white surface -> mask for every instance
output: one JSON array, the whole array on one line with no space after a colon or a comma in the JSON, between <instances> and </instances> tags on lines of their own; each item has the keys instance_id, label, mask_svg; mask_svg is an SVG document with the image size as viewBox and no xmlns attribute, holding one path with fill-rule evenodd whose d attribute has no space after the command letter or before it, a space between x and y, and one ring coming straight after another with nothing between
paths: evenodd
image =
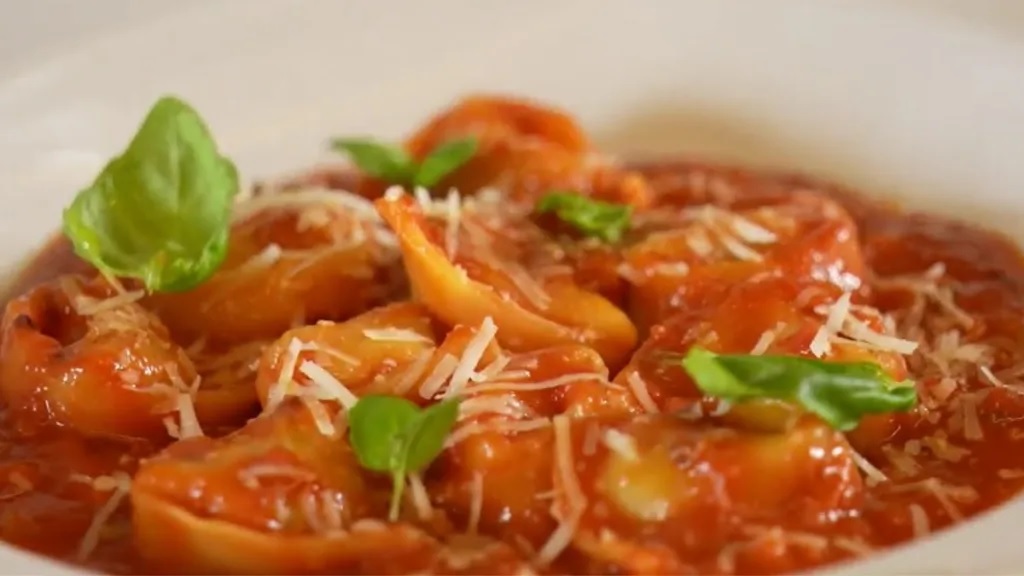
<instances>
[{"instance_id":1,"label":"white surface","mask_svg":"<svg viewBox=\"0 0 1024 576\"><path fill-rule=\"evenodd\" d=\"M561 0L506 2L463 0L360 2L352 0L227 0L171 4L34 0L39 8L8 1L0 11L0 108L0 168L5 184L0 215L0 261L10 265L58 225L61 208L108 157L124 145L146 108L163 92L176 92L192 102L209 120L222 145L251 177L293 170L316 160L326 138L333 134L370 132L385 137L399 135L460 93L477 89L525 93L569 107L607 147L626 152L696 152L720 158L799 168L886 193L930 200L937 209L979 215L1008 230L1024 215L1024 162L1019 161L1024 137L1024 43L1013 18L1024 20L1021 4L994 2L969 11L961 2L905 0L900 2L601 0ZM1024 502L1017 501L995 513L927 542L848 568L848 574L984 574L1020 572L1024 549L1005 542L1024 522ZM18 552L0 550L0 570L7 573L56 573L54 568ZM58 32L39 33L42 22Z\"/></svg>"}]
</instances>

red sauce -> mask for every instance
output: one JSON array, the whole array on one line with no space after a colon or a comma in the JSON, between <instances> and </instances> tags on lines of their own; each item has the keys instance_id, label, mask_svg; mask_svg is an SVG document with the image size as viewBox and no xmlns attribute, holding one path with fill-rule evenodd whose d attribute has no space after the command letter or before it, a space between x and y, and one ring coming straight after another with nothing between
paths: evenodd
<instances>
[{"instance_id":1,"label":"red sauce","mask_svg":"<svg viewBox=\"0 0 1024 576\"><path fill-rule=\"evenodd\" d=\"M537 190L569 183L595 196L635 206L634 225L621 246L602 246L513 209L463 211L459 244L451 255L446 225L420 213L414 202L376 201L404 254L404 273L396 275L394 260L350 256L377 271L290 287L287 299L254 292L292 277L281 261L230 290L267 306L215 345L194 341L207 318L163 321L161 314L201 314L209 296L199 290L167 306L158 298L140 300L126 330L149 338L112 341L54 279L90 270L57 238L15 282L5 319L0 374L5 401L0 422L0 538L25 549L104 572L510 573L522 569L559 573L788 573L864 556L968 519L1017 495L1024 482L1024 387L1024 260L1015 246L998 234L933 215L909 212L809 178L682 161L593 170L576 156L587 148L573 123L551 110L530 121L530 108L501 109L471 100L471 106L441 115L410 142L419 155L440 129L448 138L481 114L502 128L478 133L506 144L497 156L478 157L448 184L491 182L499 165L527 172L547 157L538 180L515 184L527 207ZM449 354L458 359L482 330L484 311L498 325L498 336L481 353L477 372L491 364L501 376L468 397L474 407L449 447L421 478L431 514L407 498L399 523L386 523L390 479L361 469L344 437L331 437L306 403L273 397L294 338L317 344L300 349L296 358L318 364L357 394L386 391L426 404L419 392ZM911 412L871 416L846 435L789 405L765 402L731 406L703 396L672 357L697 344L721 352L815 356L825 312L848 290L852 317L874 332L919 343L913 353L834 340L823 359L874 361L895 378L915 379L920 401ZM142 386L181 379L187 388L197 373L202 379L194 405L207 436L176 441L163 432ZM352 299L302 316L297 329L282 325L307 292L324 289ZM84 556L77 555L93 516L118 495L117 475L134 481ZM575 519L571 544L546 559L545 544L565 519ZM320 173L317 182L344 182L373 199L384 186L351 175L329 178ZM236 274L264 244L293 234L292 224L230 259ZM544 143L521 157L512 144L525 133ZM117 292L97 279L79 289L96 298ZM326 401L322 415L338 425L339 404ZM520 266L544 291L539 295L510 265ZM215 360L243 350L227 370ZM304 246L329 241L302 231ZM402 300L408 283L415 303L380 305ZM720 241L725 228L742 246ZM538 385L529 389L507 384L518 379ZM310 377L296 377L300 390L312 386Z\"/></svg>"}]
</instances>

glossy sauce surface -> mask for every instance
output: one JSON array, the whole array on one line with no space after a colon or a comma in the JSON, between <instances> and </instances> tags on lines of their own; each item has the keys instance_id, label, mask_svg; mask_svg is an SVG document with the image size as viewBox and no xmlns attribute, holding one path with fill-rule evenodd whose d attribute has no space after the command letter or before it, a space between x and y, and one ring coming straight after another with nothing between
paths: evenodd
<instances>
[{"instance_id":1,"label":"glossy sauce surface","mask_svg":"<svg viewBox=\"0 0 1024 576\"><path fill-rule=\"evenodd\" d=\"M431 202L382 194L386 186L346 168L323 170L267 194L300 194L313 184L348 190L380 220L331 202L268 206L234 222L231 257L210 283L186 294L138 298L103 310L103 300L133 290L98 278L57 239L15 283L5 314L0 362L0 538L18 546L104 572L227 573L788 573L859 557L947 527L1016 496L1024 482L1024 358L1024 261L1015 246L996 234L935 216L906 212L813 179L684 161L625 165L595 161L585 134L563 113L503 99L476 98L439 115L406 143L414 156L453 136L473 134L484 143L475 159L446 179ZM732 405L703 395L675 359L696 344L721 353L769 353L877 363L895 379L915 379L920 401L910 413L872 415L846 434L786 403L763 401ZM355 395L386 392L428 405L434 390L460 386L463 413L440 458L411 482L399 522L386 522L390 479L360 468L345 437L345 401L319 390L310 365L320 366ZM621 245L584 240L530 208L546 190L566 188L635 208L631 228ZM849 297L849 321L916 347L912 353L835 334L823 355L814 352L830 307ZM464 193L456 225L440 190L493 186L505 192ZM188 393L204 435L194 435L173 402ZM252 262L271 243L293 252L260 268ZM473 379L451 365L470 356ZM97 513L109 513L99 530L87 530Z\"/></svg>"}]
</instances>

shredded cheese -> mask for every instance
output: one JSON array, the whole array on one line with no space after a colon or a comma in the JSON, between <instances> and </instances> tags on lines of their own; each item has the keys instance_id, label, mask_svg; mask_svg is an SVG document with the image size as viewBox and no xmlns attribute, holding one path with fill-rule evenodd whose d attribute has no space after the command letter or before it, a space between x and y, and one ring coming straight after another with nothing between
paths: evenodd
<instances>
[{"instance_id":1,"label":"shredded cheese","mask_svg":"<svg viewBox=\"0 0 1024 576\"><path fill-rule=\"evenodd\" d=\"M472 479L469 484L470 492L470 503L469 516L467 526L467 533L472 534L477 534L482 513L483 501L483 477L482 473L478 471L474 471Z\"/></svg>"},{"instance_id":2,"label":"shredded cheese","mask_svg":"<svg viewBox=\"0 0 1024 576\"><path fill-rule=\"evenodd\" d=\"M960 404L963 414L964 436L966 440L973 441L981 441L984 437L984 433L980 421L978 413L977 399L974 394L963 394L960 398Z\"/></svg>"},{"instance_id":3,"label":"shredded cheese","mask_svg":"<svg viewBox=\"0 0 1024 576\"><path fill-rule=\"evenodd\" d=\"M629 372L627 379L627 384L642 408L649 413L656 413L661 412L650 393L647 384L642 378L636 370Z\"/></svg>"},{"instance_id":4,"label":"shredded cheese","mask_svg":"<svg viewBox=\"0 0 1024 576\"><path fill-rule=\"evenodd\" d=\"M303 483L314 482L317 476L309 470L294 465L274 463L254 463L238 471L237 475L240 482L249 489L258 489L262 480L267 479L278 479Z\"/></svg>"},{"instance_id":5,"label":"shredded cheese","mask_svg":"<svg viewBox=\"0 0 1024 576\"><path fill-rule=\"evenodd\" d=\"M269 387L266 411L270 412L277 408L284 399L289 393L294 375L303 347L303 342L298 339L293 337L289 342L281 362L282 367L279 373L278 379Z\"/></svg>"},{"instance_id":6,"label":"shredded cheese","mask_svg":"<svg viewBox=\"0 0 1024 576\"><path fill-rule=\"evenodd\" d=\"M665 263L660 263L651 268L652 272L657 275L667 276L682 277L689 274L690 268L688 264L684 262L663 262Z\"/></svg>"},{"instance_id":7,"label":"shredded cheese","mask_svg":"<svg viewBox=\"0 0 1024 576\"><path fill-rule=\"evenodd\" d=\"M403 371L401 375L395 383L392 392L395 396L405 396L423 376L425 373L434 353L434 349L422 351Z\"/></svg>"},{"instance_id":8,"label":"shredded cheese","mask_svg":"<svg viewBox=\"0 0 1024 576\"><path fill-rule=\"evenodd\" d=\"M145 292L141 290L120 293L106 299L98 300L84 295L75 300L74 305L77 313L82 316L92 316L111 311L116 309L136 302L144 296Z\"/></svg>"},{"instance_id":9,"label":"shredded cheese","mask_svg":"<svg viewBox=\"0 0 1024 576\"><path fill-rule=\"evenodd\" d=\"M603 443L610 451L628 461L635 461L639 460L639 456L636 444L635 438L616 429L607 429L602 436Z\"/></svg>"},{"instance_id":10,"label":"shredded cheese","mask_svg":"<svg viewBox=\"0 0 1024 576\"><path fill-rule=\"evenodd\" d=\"M914 538L921 538L931 533L930 522L928 515L922 506L915 503L908 505L908 510L911 522Z\"/></svg>"},{"instance_id":11,"label":"shredded cheese","mask_svg":"<svg viewBox=\"0 0 1024 576\"><path fill-rule=\"evenodd\" d=\"M565 415L558 415L553 418L555 445L555 466L568 510L553 510L559 525L538 552L534 561L540 566L546 566L556 559L571 543L585 509L587 500L576 476L572 445L570 421Z\"/></svg>"},{"instance_id":12,"label":"shredded cheese","mask_svg":"<svg viewBox=\"0 0 1024 576\"><path fill-rule=\"evenodd\" d=\"M473 337L466 345L457 365L452 374L444 397L453 397L461 393L468 383L472 375L487 349L496 336L498 328L491 317L487 316L483 320Z\"/></svg>"},{"instance_id":13,"label":"shredded cheese","mask_svg":"<svg viewBox=\"0 0 1024 576\"><path fill-rule=\"evenodd\" d=\"M539 310L547 310L551 303L551 298L542 285L535 280L521 265L516 262L498 259L494 259L490 263L506 275L512 282L527 302Z\"/></svg>"},{"instance_id":14,"label":"shredded cheese","mask_svg":"<svg viewBox=\"0 0 1024 576\"><path fill-rule=\"evenodd\" d=\"M808 349L819 359L831 351L833 342L857 345L877 350L906 355L914 353L919 346L918 342L903 339L877 332L864 322L852 314L851 298L853 293L846 291L837 300L825 309L826 317L824 322L815 334Z\"/></svg>"},{"instance_id":15,"label":"shredded cheese","mask_svg":"<svg viewBox=\"0 0 1024 576\"><path fill-rule=\"evenodd\" d=\"M602 373L572 373L545 380L534 382L524 382L506 381L507 376L501 373L493 380L485 383L473 384L466 388L467 392L476 393L506 391L517 391L524 392L558 388L581 382L596 382L610 388L617 388L618 386L605 380Z\"/></svg>"},{"instance_id":16,"label":"shredded cheese","mask_svg":"<svg viewBox=\"0 0 1024 576\"><path fill-rule=\"evenodd\" d=\"M117 483L111 495L106 501L95 513L79 544L76 554L77 560L86 561L99 543L102 530L107 523L131 491L131 479L126 473L119 471L112 474Z\"/></svg>"},{"instance_id":17,"label":"shredded cheese","mask_svg":"<svg viewBox=\"0 0 1024 576\"><path fill-rule=\"evenodd\" d=\"M868 460L851 447L848 450L852 460L864 473L869 485L875 484L888 481L888 477Z\"/></svg>"},{"instance_id":18,"label":"shredded cheese","mask_svg":"<svg viewBox=\"0 0 1024 576\"><path fill-rule=\"evenodd\" d=\"M844 320L848 316L850 307L850 300L853 295L849 292L844 292L829 308L824 324L819 328L810 345L810 351L816 356L820 358L831 351L830 337L838 334L842 328Z\"/></svg>"},{"instance_id":19,"label":"shredded cheese","mask_svg":"<svg viewBox=\"0 0 1024 576\"><path fill-rule=\"evenodd\" d=\"M180 422L178 430L178 438L185 439L203 436L204 434L197 417L192 398L188 393L178 393L177 398L177 410Z\"/></svg>"},{"instance_id":20,"label":"shredded cheese","mask_svg":"<svg viewBox=\"0 0 1024 576\"><path fill-rule=\"evenodd\" d=\"M750 351L750 355L762 355L767 352L778 336L786 327L785 323L780 322L774 327L764 331Z\"/></svg>"},{"instance_id":21,"label":"shredded cheese","mask_svg":"<svg viewBox=\"0 0 1024 576\"><path fill-rule=\"evenodd\" d=\"M283 252L282 248L276 243L270 243L261 251L251 257L237 268L236 267L235 272L248 272L266 268L276 263L281 259Z\"/></svg>"},{"instance_id":22,"label":"shredded cheese","mask_svg":"<svg viewBox=\"0 0 1024 576\"><path fill-rule=\"evenodd\" d=\"M301 395L300 400L310 413L319 432L323 435L329 437L335 437L337 434L337 430L325 408L318 399L307 395Z\"/></svg>"},{"instance_id":23,"label":"shredded cheese","mask_svg":"<svg viewBox=\"0 0 1024 576\"><path fill-rule=\"evenodd\" d=\"M457 253L461 214L461 204L459 192L453 189L448 194L446 199L447 219L445 238L446 253L449 260L454 261Z\"/></svg>"},{"instance_id":24,"label":"shredded cheese","mask_svg":"<svg viewBox=\"0 0 1024 576\"><path fill-rule=\"evenodd\" d=\"M458 367L460 363L459 359L446 352L435 365L433 370L423 382L419 389L419 393L422 398L429 399L434 398L442 389L446 381Z\"/></svg>"},{"instance_id":25,"label":"shredded cheese","mask_svg":"<svg viewBox=\"0 0 1024 576\"><path fill-rule=\"evenodd\" d=\"M290 192L286 194L269 194L257 196L235 205L234 216L235 222L244 221L261 212L271 209L279 209L299 211L313 207L327 207L338 210L349 212L361 219L373 222L382 222L371 201L350 192L320 188L309 188Z\"/></svg>"},{"instance_id":26,"label":"shredded cheese","mask_svg":"<svg viewBox=\"0 0 1024 576\"><path fill-rule=\"evenodd\" d=\"M459 421L485 414L498 415L513 418L528 418L534 413L522 400L511 394L487 395L469 398L459 403Z\"/></svg>"},{"instance_id":27,"label":"shredded cheese","mask_svg":"<svg viewBox=\"0 0 1024 576\"><path fill-rule=\"evenodd\" d=\"M535 419L510 421L506 420L492 420L485 422L471 421L455 429L446 440L445 447L450 448L475 435L491 432L509 435L549 427L553 422L547 418L533 418Z\"/></svg>"},{"instance_id":28,"label":"shredded cheese","mask_svg":"<svg viewBox=\"0 0 1024 576\"><path fill-rule=\"evenodd\" d=\"M433 510L429 496L420 474L411 472L408 476L409 493L412 499L413 505L419 519L425 521L430 519L433 515Z\"/></svg>"},{"instance_id":29,"label":"shredded cheese","mask_svg":"<svg viewBox=\"0 0 1024 576\"><path fill-rule=\"evenodd\" d=\"M320 365L310 361L302 361L298 371L308 378L310 383L321 390L328 397L336 400L347 410L352 408L358 400L357 396L341 382Z\"/></svg>"},{"instance_id":30,"label":"shredded cheese","mask_svg":"<svg viewBox=\"0 0 1024 576\"><path fill-rule=\"evenodd\" d=\"M386 328L374 329L364 329L363 334L366 338L376 341L412 343L433 343L433 340L413 330L391 327Z\"/></svg>"}]
</instances>

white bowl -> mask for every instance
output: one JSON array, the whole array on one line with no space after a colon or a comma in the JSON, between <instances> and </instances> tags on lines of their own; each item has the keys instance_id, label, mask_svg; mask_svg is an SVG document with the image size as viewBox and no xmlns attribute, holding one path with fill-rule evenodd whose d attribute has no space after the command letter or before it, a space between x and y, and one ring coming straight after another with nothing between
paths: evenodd
<instances>
[{"instance_id":1,"label":"white bowl","mask_svg":"<svg viewBox=\"0 0 1024 576\"><path fill-rule=\"evenodd\" d=\"M1024 210L1024 50L954 23L865 2L625 0L370 2L247 0L191 3L170 14L22 71L0 89L0 171L4 176L5 208L0 214L0 263L11 268L58 226L62 207L127 140L148 106L166 91L183 95L208 118L220 142L249 178L295 170L323 158L324 141L333 134L367 133L396 138L462 92L481 90L529 95L568 107L611 150L629 154L696 153L712 158L799 169L888 195L910 198L940 212L966 214L1011 233ZM1024 565L1024 548L1002 543L1024 523L1024 501L1015 501L974 521L921 542L838 570L841 574L1011 574ZM0 556L4 573L68 574L64 567L5 547Z\"/></svg>"}]
</instances>

